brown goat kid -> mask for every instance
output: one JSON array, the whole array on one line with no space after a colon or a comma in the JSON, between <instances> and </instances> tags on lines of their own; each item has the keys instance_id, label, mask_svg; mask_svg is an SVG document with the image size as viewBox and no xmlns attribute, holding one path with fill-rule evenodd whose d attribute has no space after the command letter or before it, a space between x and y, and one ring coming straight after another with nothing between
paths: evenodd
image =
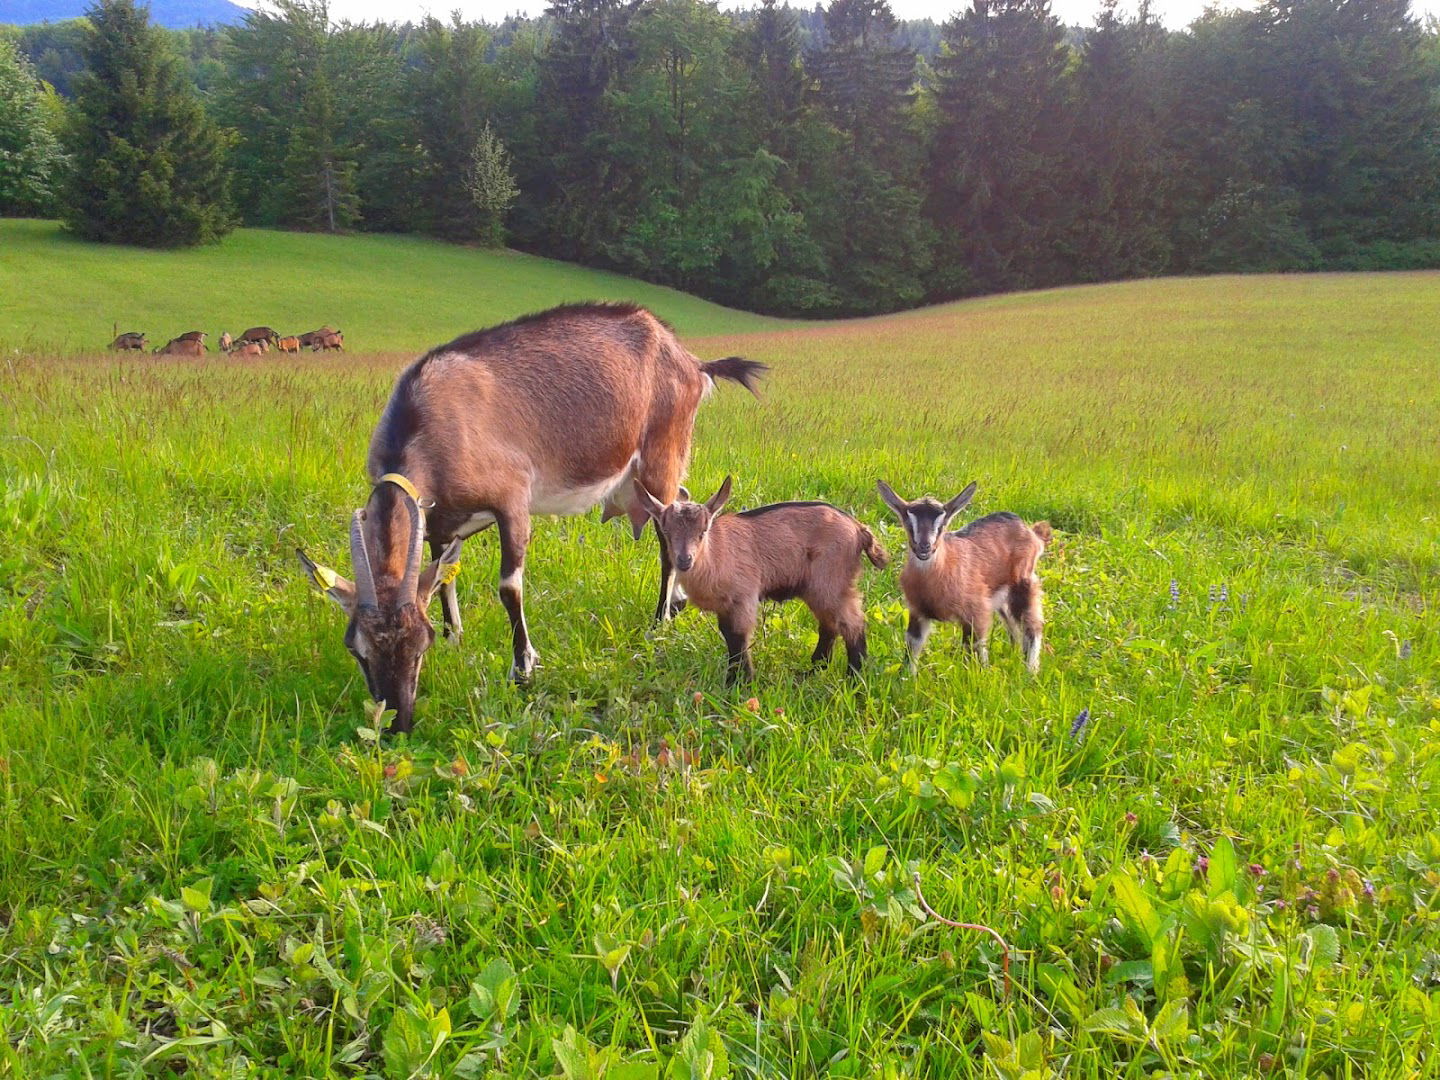
<instances>
[{"instance_id":1,"label":"brown goat kid","mask_svg":"<svg viewBox=\"0 0 1440 1080\"><path fill-rule=\"evenodd\" d=\"M123 351L142 351L147 347L148 343L144 332L129 332L118 335L109 346L110 350Z\"/></svg>"},{"instance_id":2,"label":"brown goat kid","mask_svg":"<svg viewBox=\"0 0 1440 1080\"><path fill-rule=\"evenodd\" d=\"M946 504L929 497L910 503L899 497L884 481L877 482L880 496L905 526L910 555L899 578L910 614L906 640L914 669L935 621L959 622L967 645L977 654L982 664L988 663L988 638L995 614L1000 614L1017 646L1022 647L1028 671L1038 673L1043 631L1042 589L1035 568L1053 533L1045 521L1030 526L1014 513L1000 512L975 520L957 532L944 532L947 523L972 500L977 486L973 483Z\"/></svg>"},{"instance_id":3,"label":"brown goat kid","mask_svg":"<svg viewBox=\"0 0 1440 1080\"><path fill-rule=\"evenodd\" d=\"M264 342L250 341L252 342L241 342L233 344L227 353L232 357L239 357L262 356L267 350Z\"/></svg>"},{"instance_id":4,"label":"brown goat kid","mask_svg":"<svg viewBox=\"0 0 1440 1080\"><path fill-rule=\"evenodd\" d=\"M800 599L809 607L819 623L819 638L811 661L817 668L828 661L837 636L844 640L850 672L858 673L866 656L865 620L857 584L862 571L862 556L881 569L889 559L869 530L843 511L823 502L778 503L735 514L719 514L730 495L732 479L728 476L719 490L704 505L682 500L666 505L654 498L637 477L634 481L635 494L661 536L689 600L699 608L715 613L729 654L728 681L733 684L739 676L754 677L750 647L761 601Z\"/></svg>"},{"instance_id":5,"label":"brown goat kid","mask_svg":"<svg viewBox=\"0 0 1440 1080\"><path fill-rule=\"evenodd\" d=\"M288 337L282 337L278 340L277 347L281 353L293 353L298 354L301 349L301 342L299 337L292 336Z\"/></svg>"}]
</instances>

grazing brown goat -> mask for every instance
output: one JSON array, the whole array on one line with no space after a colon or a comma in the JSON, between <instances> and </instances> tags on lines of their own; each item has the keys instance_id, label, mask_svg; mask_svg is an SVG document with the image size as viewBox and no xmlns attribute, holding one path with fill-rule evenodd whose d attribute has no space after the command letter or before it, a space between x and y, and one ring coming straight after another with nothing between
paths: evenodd
<instances>
[{"instance_id":1,"label":"grazing brown goat","mask_svg":"<svg viewBox=\"0 0 1440 1080\"><path fill-rule=\"evenodd\" d=\"M324 333L312 340L311 347L312 351L332 350L343 351L343 334L338 330Z\"/></svg>"},{"instance_id":2,"label":"grazing brown goat","mask_svg":"<svg viewBox=\"0 0 1440 1080\"><path fill-rule=\"evenodd\" d=\"M175 340L195 342L201 345L202 349L205 349L205 345L206 333L201 331L190 331L178 336Z\"/></svg>"},{"instance_id":3,"label":"grazing brown goat","mask_svg":"<svg viewBox=\"0 0 1440 1080\"><path fill-rule=\"evenodd\" d=\"M233 344L229 351L229 355L233 357L241 357L262 356L267 350L266 343L254 341L240 342Z\"/></svg>"},{"instance_id":4,"label":"grazing brown goat","mask_svg":"<svg viewBox=\"0 0 1440 1080\"><path fill-rule=\"evenodd\" d=\"M248 329L241 334L238 340L243 342L256 341L261 341L271 344L277 343L280 336L278 332L267 326L256 326Z\"/></svg>"},{"instance_id":5,"label":"grazing brown goat","mask_svg":"<svg viewBox=\"0 0 1440 1080\"><path fill-rule=\"evenodd\" d=\"M291 336L279 338L276 346L279 351L283 353L299 353L301 348L300 338Z\"/></svg>"},{"instance_id":6,"label":"grazing brown goat","mask_svg":"<svg viewBox=\"0 0 1440 1080\"><path fill-rule=\"evenodd\" d=\"M231 350L233 343L233 337L227 332L222 332L218 342L220 350L227 353Z\"/></svg>"},{"instance_id":7,"label":"grazing brown goat","mask_svg":"<svg viewBox=\"0 0 1440 1080\"><path fill-rule=\"evenodd\" d=\"M158 355L169 355L199 357L204 355L204 349L201 342L195 340L175 338L170 340L166 345L154 349L154 353Z\"/></svg>"},{"instance_id":8,"label":"grazing brown goat","mask_svg":"<svg viewBox=\"0 0 1440 1080\"><path fill-rule=\"evenodd\" d=\"M877 485L882 498L905 526L910 555L899 579L911 614L906 639L914 669L935 621L959 622L967 645L977 654L982 664L988 663L988 637L996 612L1002 617L1015 643L1022 648L1026 665L1031 674L1038 672L1043 631L1042 588L1035 568L1053 533L1044 520L1030 527L1016 514L1001 511L978 519L956 532L945 533L946 523L972 500L976 489L974 482L946 504L929 497L910 503L899 497L883 480Z\"/></svg>"},{"instance_id":9,"label":"grazing brown goat","mask_svg":"<svg viewBox=\"0 0 1440 1080\"><path fill-rule=\"evenodd\" d=\"M732 480L728 476L718 491L702 505L684 499L667 505L652 497L638 478L633 481L637 497L663 538L687 596L698 608L715 613L729 654L728 682L755 674L750 649L761 600L801 599L818 619L819 637L811 662L818 667L828 660L837 636L844 640L850 672L859 672L866 654L865 619L857 586L862 570L862 556L881 569L889 559L868 529L844 512L824 502L792 502L773 504L735 514L719 514L730 495Z\"/></svg>"},{"instance_id":10,"label":"grazing brown goat","mask_svg":"<svg viewBox=\"0 0 1440 1080\"><path fill-rule=\"evenodd\" d=\"M458 338L429 352L400 375L372 439L367 466L372 486L365 506L352 520L353 584L298 553L304 570L347 614L346 644L358 660L372 695L396 710L392 731L410 731L420 664L435 635L425 608L433 592L441 592L447 633L459 635L458 600L448 567L458 559L460 540L495 524L500 536L500 597L512 624L512 678L527 681L539 659L530 641L523 605L523 571L533 515L573 515L603 503L605 519L626 514L638 539L648 518L629 482L636 476L665 499L674 499L686 465L696 409L715 379L731 379L751 389L765 365L735 357L702 363L653 314L635 305L583 304L562 307ZM669 617L674 599L672 567L662 539L660 598L655 618ZM420 547L427 535L434 559L422 573Z\"/></svg>"},{"instance_id":11,"label":"grazing brown goat","mask_svg":"<svg viewBox=\"0 0 1440 1080\"><path fill-rule=\"evenodd\" d=\"M119 351L142 351L149 345L144 332L128 332L117 336L111 343L109 349Z\"/></svg>"},{"instance_id":12,"label":"grazing brown goat","mask_svg":"<svg viewBox=\"0 0 1440 1080\"><path fill-rule=\"evenodd\" d=\"M309 348L313 347L317 341L330 334L338 332L326 325L319 329L298 335L299 340L302 347Z\"/></svg>"}]
</instances>

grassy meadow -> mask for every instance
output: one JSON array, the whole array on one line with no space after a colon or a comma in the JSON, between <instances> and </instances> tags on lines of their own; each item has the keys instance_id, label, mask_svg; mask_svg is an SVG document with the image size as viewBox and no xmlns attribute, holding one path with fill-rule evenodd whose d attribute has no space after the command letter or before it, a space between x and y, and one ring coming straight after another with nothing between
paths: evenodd
<instances>
[{"instance_id":1,"label":"grassy meadow","mask_svg":"<svg viewBox=\"0 0 1440 1080\"><path fill-rule=\"evenodd\" d=\"M77 240L49 221L0 218L0 340L29 352L73 354L100 351L118 332L145 331L154 346L191 329L209 333L212 349L222 330L237 334L254 325L271 325L283 334L300 333L326 324L343 330L350 351L422 350L464 332L562 302L596 299L636 300L660 312L682 332L700 334L752 330L781 324L778 320L732 310L686 294L617 275L511 251L477 250L412 236L386 235L337 236L248 229L235 231L220 244L176 252L93 244Z\"/></svg>"},{"instance_id":2,"label":"grassy meadow","mask_svg":"<svg viewBox=\"0 0 1440 1080\"><path fill-rule=\"evenodd\" d=\"M918 675L906 671L896 569L865 572L872 663L858 684L834 669L803 678L815 631L803 607L772 607L756 642L757 682L728 692L714 618L692 611L652 634L656 544L589 517L538 522L527 568L527 612L543 665L531 690L512 688L492 532L468 541L459 583L467 633L428 656L413 737L380 742L335 609L300 579L292 547L344 567L348 513L365 499L364 448L403 352L230 363L68 355L45 321L63 306L68 341L104 339L112 314L69 292L100 256L78 247L69 272L54 274L1 328L0 583L0 1076L724 1078L728 1077L1415 1077L1440 1075L1440 644L1435 631L1440 545L1436 274L1172 280L1015 295L821 327L787 327L676 298L668 310L703 358L740 352L773 365L762 402L724 385L701 407L689 484L701 496L736 473L735 508L786 498L823 498L856 511L898 559L904 536L873 493L879 476L910 497L981 485L968 517L1006 508L1054 523L1058 538L1039 566L1047 591L1047 649L1035 680L998 631L988 669L964 657L954 628L938 627ZM518 280L415 276L414 302L359 292L373 259L411 257L409 240L324 241L358 254L313 268L314 300L275 293L258 247L321 240L242 232L230 241L256 273L217 253L157 257L152 279L190 287L160 259L215 261L194 287L275 324L328 318L378 350L418 347L472 327L467 289L489 318L541 306L541 261L494 255ZM5 225L6 242L62 243L29 225ZM947 927L927 911L1000 934ZM563 269L549 299L573 295Z\"/></svg>"}]
</instances>

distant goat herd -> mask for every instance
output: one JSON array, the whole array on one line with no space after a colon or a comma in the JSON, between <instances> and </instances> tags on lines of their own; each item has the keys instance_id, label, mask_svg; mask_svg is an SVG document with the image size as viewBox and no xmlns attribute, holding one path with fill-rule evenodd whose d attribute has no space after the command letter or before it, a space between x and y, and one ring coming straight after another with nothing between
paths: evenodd
<instances>
[{"instance_id":1,"label":"distant goat herd","mask_svg":"<svg viewBox=\"0 0 1440 1080\"><path fill-rule=\"evenodd\" d=\"M512 679L528 681L537 661L523 613L523 571L533 515L570 515L603 505L602 520L625 515L635 538L653 521L659 542L660 590L654 622L667 621L689 601L717 615L729 658L729 682L753 674L750 646L761 600L801 599L820 624L813 665L826 663L838 638L844 641L850 671L859 671L866 657L865 621L857 586L865 558L879 569L889 560L871 532L849 514L822 502L788 502L722 515L731 493L731 477L705 503L693 503L682 485L697 407L719 378L734 381L753 392L767 365L736 356L702 363L684 348L670 327L641 307L621 303L563 306L456 339L427 353L401 373L370 442L367 467L372 486L366 504L352 515L349 531L353 581L297 552L304 572L347 613L345 644L360 666L371 696L395 711L390 731L411 731L421 661L436 637L426 609L439 593L447 636L458 637L461 626L455 583L462 540L494 524L500 544L499 596L512 624ZM994 615L1005 623L1032 673L1039 669L1043 624L1041 585L1035 568L1053 533L1046 522L1028 525L1013 513L993 513L951 533L945 528L975 495L974 483L945 504L929 497L908 503L881 480L878 493L905 528L910 555L899 579L911 616L905 639L914 665L935 621L957 622L972 653L984 664ZM422 565L426 540L433 557Z\"/></svg>"},{"instance_id":2,"label":"distant goat herd","mask_svg":"<svg viewBox=\"0 0 1440 1080\"><path fill-rule=\"evenodd\" d=\"M272 346L282 353L298 353L306 347L314 351L343 351L344 340L341 331L325 326L317 330L293 336L283 336L268 326L257 326L246 330L236 338L226 332L221 334L218 342L220 350L232 356L257 356L268 352ZM201 356L207 351L206 332L188 331L151 350L156 355ZM144 351L149 345L145 332L118 333L108 348L115 351Z\"/></svg>"}]
</instances>

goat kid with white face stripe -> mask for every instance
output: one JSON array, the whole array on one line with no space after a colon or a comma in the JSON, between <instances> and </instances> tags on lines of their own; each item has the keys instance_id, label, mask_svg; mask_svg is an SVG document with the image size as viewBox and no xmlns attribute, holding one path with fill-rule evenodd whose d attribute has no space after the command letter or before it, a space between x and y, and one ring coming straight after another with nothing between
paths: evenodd
<instances>
[{"instance_id":1,"label":"goat kid with white face stripe","mask_svg":"<svg viewBox=\"0 0 1440 1080\"><path fill-rule=\"evenodd\" d=\"M974 482L945 504L927 496L912 503L901 498L882 480L877 484L880 495L906 529L909 557L899 577L910 615L906 638L914 671L935 621L959 622L966 643L984 665L989 662L988 639L995 613L1000 615L1017 646L1022 649L1028 671L1038 673L1044 621L1041 582L1034 569L1053 535L1047 521L1028 526L1019 516L1005 511L985 516L954 532L945 532L949 521L973 499L976 489Z\"/></svg>"}]
</instances>

